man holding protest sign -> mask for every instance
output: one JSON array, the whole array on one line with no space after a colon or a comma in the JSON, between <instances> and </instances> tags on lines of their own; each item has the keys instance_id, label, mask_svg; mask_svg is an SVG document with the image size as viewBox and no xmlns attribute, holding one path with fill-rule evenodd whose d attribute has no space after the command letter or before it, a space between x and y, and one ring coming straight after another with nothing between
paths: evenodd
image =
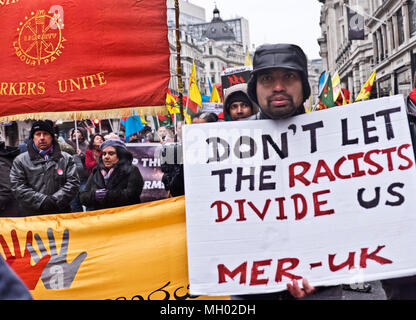
<instances>
[{"instance_id":1,"label":"man holding protest sign","mask_svg":"<svg viewBox=\"0 0 416 320\"><path fill-rule=\"evenodd\" d=\"M352 104L347 108L331 108L321 112L305 114L302 104L309 95L310 89L307 79L306 58L300 47L289 45L266 45L258 48L254 60L253 72L248 85L249 97L260 106L260 112L251 118L258 121L232 121L222 126L215 123L184 127L184 152L188 262L190 293L196 295L230 295L236 298L269 299L278 300L299 298L314 299L342 299L342 285L412 276L416 274L416 258L412 244L416 241L416 218L414 214L416 183L415 163L403 96L399 95Z\"/></svg>"},{"instance_id":2,"label":"man holding protest sign","mask_svg":"<svg viewBox=\"0 0 416 320\"><path fill-rule=\"evenodd\" d=\"M308 81L307 60L306 56L299 46L287 44L278 44L274 45L262 45L257 49L254 57L253 70L248 85L248 94L250 98L258 104L261 111L250 119L281 119L296 115L305 113L303 103L310 95L311 89Z\"/></svg>"},{"instance_id":3,"label":"man holding protest sign","mask_svg":"<svg viewBox=\"0 0 416 320\"><path fill-rule=\"evenodd\" d=\"M289 44L267 44L259 47L255 52L253 64L253 70L250 77L247 90L250 99L254 101L259 107L260 111L249 118L250 120L267 119L278 120L305 113L303 103L310 96L311 90L308 80L307 57L301 48L295 45ZM302 282L303 288L301 288L295 279L287 285L288 291L254 296L243 296L250 298L280 299L303 298L312 295L311 298L334 299L342 299L342 286L336 286L315 288L309 285L308 281L304 278Z\"/></svg>"}]
</instances>

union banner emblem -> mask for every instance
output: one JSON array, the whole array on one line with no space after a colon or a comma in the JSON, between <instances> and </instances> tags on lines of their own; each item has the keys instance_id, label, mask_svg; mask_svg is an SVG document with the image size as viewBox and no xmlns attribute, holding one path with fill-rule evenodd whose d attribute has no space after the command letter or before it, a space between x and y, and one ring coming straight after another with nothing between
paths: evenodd
<instances>
[{"instance_id":1,"label":"union banner emblem","mask_svg":"<svg viewBox=\"0 0 416 320\"><path fill-rule=\"evenodd\" d=\"M62 50L64 47L62 43L67 40L63 36L63 23L62 14L55 12L56 13L47 12L44 10L38 10L35 12L31 12L30 17L26 16L24 21L22 21L17 29L18 33L18 40L13 43L18 58L23 62L31 66L35 66L52 62L62 54Z\"/></svg>"}]
</instances>

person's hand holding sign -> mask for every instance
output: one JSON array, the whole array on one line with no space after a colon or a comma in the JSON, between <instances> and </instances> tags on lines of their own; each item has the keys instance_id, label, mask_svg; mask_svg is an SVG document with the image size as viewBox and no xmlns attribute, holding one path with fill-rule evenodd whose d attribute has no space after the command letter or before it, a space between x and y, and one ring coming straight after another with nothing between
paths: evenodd
<instances>
[{"instance_id":1,"label":"person's hand holding sign","mask_svg":"<svg viewBox=\"0 0 416 320\"><path fill-rule=\"evenodd\" d=\"M287 284L287 288L290 293L296 298L300 299L305 297L315 292L316 288L310 285L306 278L303 278L302 283L303 288L300 288L296 279L292 280L292 284L290 283Z\"/></svg>"}]
</instances>

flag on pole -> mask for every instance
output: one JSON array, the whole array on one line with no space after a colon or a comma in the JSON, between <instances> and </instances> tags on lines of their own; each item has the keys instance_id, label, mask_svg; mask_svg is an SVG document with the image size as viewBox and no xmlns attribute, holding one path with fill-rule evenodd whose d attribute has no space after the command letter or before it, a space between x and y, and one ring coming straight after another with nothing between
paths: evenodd
<instances>
[{"instance_id":1,"label":"flag on pole","mask_svg":"<svg viewBox=\"0 0 416 320\"><path fill-rule=\"evenodd\" d=\"M174 97L168 93L167 92L166 100L166 104L168 111L170 115L176 124L177 114L180 114L180 109L178 104ZM185 119L186 124L190 124L192 122L189 114L186 114Z\"/></svg>"},{"instance_id":2,"label":"flag on pole","mask_svg":"<svg viewBox=\"0 0 416 320\"><path fill-rule=\"evenodd\" d=\"M157 131L157 129L158 129L160 125L158 119L158 117L156 116L151 116L150 121L150 126L153 130Z\"/></svg>"},{"instance_id":3,"label":"flag on pole","mask_svg":"<svg viewBox=\"0 0 416 320\"><path fill-rule=\"evenodd\" d=\"M174 97L168 93L166 95L166 105L168 109L170 115L171 114L180 113L180 109Z\"/></svg>"},{"instance_id":4,"label":"flag on pole","mask_svg":"<svg viewBox=\"0 0 416 320\"><path fill-rule=\"evenodd\" d=\"M343 88L342 88L340 92L340 93L342 97L342 105L352 104L351 103L350 98L350 93L347 89Z\"/></svg>"},{"instance_id":5,"label":"flag on pole","mask_svg":"<svg viewBox=\"0 0 416 320\"><path fill-rule=\"evenodd\" d=\"M173 125L172 117L168 114L158 114L157 117L156 121L159 129L160 126L169 126Z\"/></svg>"},{"instance_id":6,"label":"flag on pole","mask_svg":"<svg viewBox=\"0 0 416 320\"><path fill-rule=\"evenodd\" d=\"M202 108L202 98L199 89L197 85L197 81L196 72L195 62L193 61L192 71L190 76L189 85L189 98L196 103Z\"/></svg>"},{"instance_id":7,"label":"flag on pole","mask_svg":"<svg viewBox=\"0 0 416 320\"><path fill-rule=\"evenodd\" d=\"M210 79L208 76L208 81L210 93L212 94L212 92L213 88L212 90L213 87L211 83Z\"/></svg>"},{"instance_id":8,"label":"flag on pole","mask_svg":"<svg viewBox=\"0 0 416 320\"><path fill-rule=\"evenodd\" d=\"M251 66L253 65L251 57L247 46L246 53L245 61L244 65L247 66Z\"/></svg>"},{"instance_id":9,"label":"flag on pole","mask_svg":"<svg viewBox=\"0 0 416 320\"><path fill-rule=\"evenodd\" d=\"M128 141L130 136L135 133L143 129L143 125L141 119L141 117L139 116L134 115L134 111L133 110L133 115L131 116L126 119L121 119L121 123L124 125L125 129L125 140Z\"/></svg>"},{"instance_id":10,"label":"flag on pole","mask_svg":"<svg viewBox=\"0 0 416 320\"><path fill-rule=\"evenodd\" d=\"M351 40L363 40L365 39L364 26L364 17L348 7L347 7L348 29L348 39Z\"/></svg>"},{"instance_id":11,"label":"flag on pole","mask_svg":"<svg viewBox=\"0 0 416 320\"><path fill-rule=\"evenodd\" d=\"M339 95L341 91L341 86L340 77L338 72L338 70L332 78L333 97L334 101L336 101L337 100Z\"/></svg>"},{"instance_id":12,"label":"flag on pole","mask_svg":"<svg viewBox=\"0 0 416 320\"><path fill-rule=\"evenodd\" d=\"M360 92L356 98L355 101L356 102L363 100L369 99L371 91L375 78L376 73L376 69L375 69L369 78L362 87Z\"/></svg>"},{"instance_id":13,"label":"flag on pole","mask_svg":"<svg viewBox=\"0 0 416 320\"><path fill-rule=\"evenodd\" d=\"M332 81L330 73L327 73L325 78L326 78L322 91L319 97L320 101L319 103L321 106L320 110L321 109L330 108L334 106L335 104L333 97Z\"/></svg>"},{"instance_id":14,"label":"flag on pole","mask_svg":"<svg viewBox=\"0 0 416 320\"><path fill-rule=\"evenodd\" d=\"M210 98L209 102L215 102L220 103L221 101L217 88L214 86L212 90L211 98Z\"/></svg>"},{"instance_id":15,"label":"flag on pole","mask_svg":"<svg viewBox=\"0 0 416 320\"><path fill-rule=\"evenodd\" d=\"M311 96L309 96L309 97L304 103L304 108L306 113L310 113L312 110L313 105L312 104Z\"/></svg>"},{"instance_id":16,"label":"flag on pole","mask_svg":"<svg viewBox=\"0 0 416 320\"><path fill-rule=\"evenodd\" d=\"M148 123L145 116L143 115L141 115L140 118L143 125L147 125Z\"/></svg>"},{"instance_id":17,"label":"flag on pole","mask_svg":"<svg viewBox=\"0 0 416 320\"><path fill-rule=\"evenodd\" d=\"M319 78L318 89L318 96L321 96L322 92L324 88L324 86L326 82L326 71L323 71L320 76Z\"/></svg>"}]
</instances>

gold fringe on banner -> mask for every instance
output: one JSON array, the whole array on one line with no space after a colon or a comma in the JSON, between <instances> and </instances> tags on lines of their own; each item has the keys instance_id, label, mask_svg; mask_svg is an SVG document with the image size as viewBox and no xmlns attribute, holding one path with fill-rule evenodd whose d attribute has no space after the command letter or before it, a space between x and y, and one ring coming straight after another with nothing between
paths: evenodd
<instances>
[{"instance_id":1,"label":"gold fringe on banner","mask_svg":"<svg viewBox=\"0 0 416 320\"><path fill-rule=\"evenodd\" d=\"M161 113L166 113L167 109L165 105L161 106L156 106L136 107L112 109L100 110L69 111L59 112L50 112L30 113L11 115L0 117L0 123L6 123L14 121L35 120L48 119L53 121L58 120L77 120L92 119L96 118L101 119L114 119L128 117L133 114L143 116L149 115L154 116Z\"/></svg>"}]
</instances>

